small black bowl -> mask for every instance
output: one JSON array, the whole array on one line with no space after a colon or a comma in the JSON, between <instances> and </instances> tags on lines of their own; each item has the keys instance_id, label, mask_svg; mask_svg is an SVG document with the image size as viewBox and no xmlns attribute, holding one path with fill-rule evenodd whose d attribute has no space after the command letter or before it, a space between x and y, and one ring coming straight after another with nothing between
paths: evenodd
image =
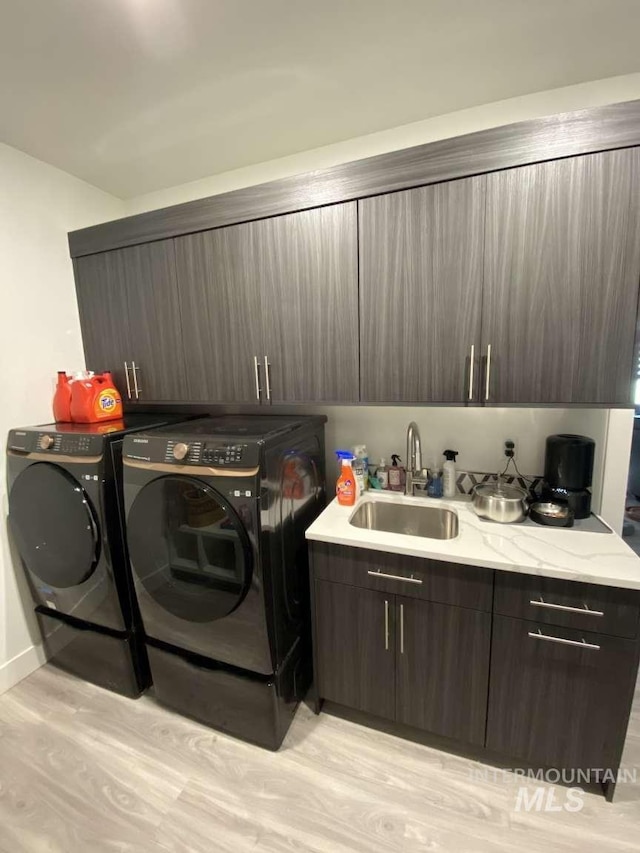
<instances>
[{"instance_id":1,"label":"small black bowl","mask_svg":"<svg viewBox=\"0 0 640 853\"><path fill-rule=\"evenodd\" d=\"M546 501L548 502L538 502L531 505L529 510L529 514L532 520L537 523L542 525L558 527L572 527L574 523L574 513L568 506L558 503Z\"/></svg>"}]
</instances>

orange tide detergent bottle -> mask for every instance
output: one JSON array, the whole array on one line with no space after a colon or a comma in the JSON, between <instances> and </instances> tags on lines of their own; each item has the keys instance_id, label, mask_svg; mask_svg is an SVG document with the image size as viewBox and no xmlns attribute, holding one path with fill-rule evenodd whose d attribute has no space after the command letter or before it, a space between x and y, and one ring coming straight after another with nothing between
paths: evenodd
<instances>
[{"instance_id":1,"label":"orange tide detergent bottle","mask_svg":"<svg viewBox=\"0 0 640 853\"><path fill-rule=\"evenodd\" d=\"M71 388L70 379L65 371L57 371L57 382L53 402L53 411L55 422L71 422L71 417L70 407L71 405Z\"/></svg>"},{"instance_id":2,"label":"orange tide detergent bottle","mask_svg":"<svg viewBox=\"0 0 640 853\"><path fill-rule=\"evenodd\" d=\"M356 482L352 466L352 462L355 457L350 451L339 450L335 453L341 461L341 472L336 483L336 493L339 504L345 506L354 506L356 499Z\"/></svg>"},{"instance_id":3,"label":"orange tide detergent bottle","mask_svg":"<svg viewBox=\"0 0 640 853\"><path fill-rule=\"evenodd\" d=\"M74 381L71 386L71 419L77 423L92 423L123 418L123 411L121 395L115 386L110 371L105 373L91 376Z\"/></svg>"}]
</instances>

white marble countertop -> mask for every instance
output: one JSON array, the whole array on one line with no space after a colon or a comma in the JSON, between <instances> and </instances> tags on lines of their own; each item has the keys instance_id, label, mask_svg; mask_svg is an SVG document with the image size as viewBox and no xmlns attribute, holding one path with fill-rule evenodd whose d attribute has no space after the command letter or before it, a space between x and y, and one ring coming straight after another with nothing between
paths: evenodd
<instances>
[{"instance_id":1,"label":"white marble countertop","mask_svg":"<svg viewBox=\"0 0 640 853\"><path fill-rule=\"evenodd\" d=\"M615 532L598 533L571 528L559 528L518 524L499 524L480 519L472 509L469 498L462 497L451 500L418 497L412 498L401 494L371 490L352 507L342 507L335 498L305 533L307 539L496 569L640 590L640 559ZM350 524L349 520L361 502L371 500L447 508L456 512L459 520L459 533L454 539L442 540L359 528Z\"/></svg>"}]
</instances>

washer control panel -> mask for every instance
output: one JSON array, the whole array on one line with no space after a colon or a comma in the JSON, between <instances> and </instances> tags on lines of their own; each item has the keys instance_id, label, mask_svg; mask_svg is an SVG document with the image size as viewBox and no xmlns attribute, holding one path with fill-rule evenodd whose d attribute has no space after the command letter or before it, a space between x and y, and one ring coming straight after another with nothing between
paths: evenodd
<instances>
[{"instance_id":1,"label":"washer control panel","mask_svg":"<svg viewBox=\"0 0 640 853\"><path fill-rule=\"evenodd\" d=\"M173 462L175 463L199 465L202 463L202 441L190 441L178 439L170 439L164 441L164 461L169 463Z\"/></svg>"},{"instance_id":2,"label":"washer control panel","mask_svg":"<svg viewBox=\"0 0 640 853\"><path fill-rule=\"evenodd\" d=\"M65 433L34 430L14 430L10 431L7 444L7 450L22 453L38 453L56 456L99 456L103 450L103 444L101 436L78 433Z\"/></svg>"},{"instance_id":3,"label":"washer control panel","mask_svg":"<svg viewBox=\"0 0 640 853\"><path fill-rule=\"evenodd\" d=\"M248 444L238 443L231 444L215 442L207 442L204 447L203 454L203 462L214 467L248 467L247 460L250 456L249 465L256 464L254 455L250 453Z\"/></svg>"}]
</instances>

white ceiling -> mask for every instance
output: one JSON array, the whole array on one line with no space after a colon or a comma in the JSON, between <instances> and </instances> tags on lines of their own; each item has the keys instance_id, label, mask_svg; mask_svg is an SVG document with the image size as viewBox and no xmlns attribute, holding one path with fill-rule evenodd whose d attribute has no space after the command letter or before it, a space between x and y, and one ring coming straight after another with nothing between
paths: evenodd
<instances>
[{"instance_id":1,"label":"white ceiling","mask_svg":"<svg viewBox=\"0 0 640 853\"><path fill-rule=\"evenodd\" d=\"M161 0L0 0L0 140L80 177L120 197L130 197L246 165L492 101L640 70L640 2L634 0Z\"/></svg>"}]
</instances>

